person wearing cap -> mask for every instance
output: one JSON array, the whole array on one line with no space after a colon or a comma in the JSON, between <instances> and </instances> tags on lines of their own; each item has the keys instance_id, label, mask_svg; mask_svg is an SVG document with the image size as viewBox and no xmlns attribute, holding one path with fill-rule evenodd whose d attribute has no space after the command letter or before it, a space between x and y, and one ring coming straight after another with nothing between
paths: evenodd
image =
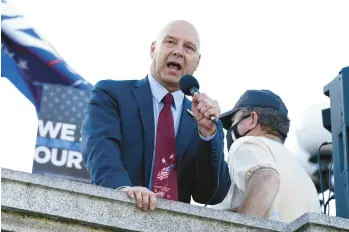
<instances>
[{"instance_id":1,"label":"person wearing cap","mask_svg":"<svg viewBox=\"0 0 349 232\"><path fill-rule=\"evenodd\" d=\"M227 210L253 216L262 217L287 223L292 221L307 212L321 213L319 198L314 184L297 159L284 145L289 130L290 122L287 108L279 96L268 90L247 90L240 98L232 110L222 114L220 118L227 133L227 144L229 153L227 162L229 167L231 182L230 190L223 202L211 208Z\"/></svg>"}]
</instances>

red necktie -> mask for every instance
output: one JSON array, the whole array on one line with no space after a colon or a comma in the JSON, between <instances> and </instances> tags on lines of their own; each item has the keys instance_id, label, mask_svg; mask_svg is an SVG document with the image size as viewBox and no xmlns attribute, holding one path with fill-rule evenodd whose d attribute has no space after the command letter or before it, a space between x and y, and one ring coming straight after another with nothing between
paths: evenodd
<instances>
[{"instance_id":1,"label":"red necktie","mask_svg":"<svg viewBox=\"0 0 349 232\"><path fill-rule=\"evenodd\" d=\"M156 147L154 163L153 178L153 192L164 192L164 198L171 200L178 201L178 184L176 162L176 141L173 116L171 110L171 106L174 101L172 94L168 92L165 96L163 100L164 106L159 115L158 121L156 141Z\"/></svg>"}]
</instances>

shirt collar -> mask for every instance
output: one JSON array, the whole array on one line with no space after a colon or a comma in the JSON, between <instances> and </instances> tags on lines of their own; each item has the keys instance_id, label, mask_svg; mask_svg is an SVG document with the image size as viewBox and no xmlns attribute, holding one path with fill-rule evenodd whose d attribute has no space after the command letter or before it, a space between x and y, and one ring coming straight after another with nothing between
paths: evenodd
<instances>
[{"instance_id":1,"label":"shirt collar","mask_svg":"<svg viewBox=\"0 0 349 232\"><path fill-rule=\"evenodd\" d=\"M148 75L148 77L152 94L159 103L161 102L164 97L169 91L160 83L153 77L150 75ZM174 96L175 108L178 109L182 105L184 97L184 93L180 90L176 90L178 91L172 92L173 98Z\"/></svg>"}]
</instances>

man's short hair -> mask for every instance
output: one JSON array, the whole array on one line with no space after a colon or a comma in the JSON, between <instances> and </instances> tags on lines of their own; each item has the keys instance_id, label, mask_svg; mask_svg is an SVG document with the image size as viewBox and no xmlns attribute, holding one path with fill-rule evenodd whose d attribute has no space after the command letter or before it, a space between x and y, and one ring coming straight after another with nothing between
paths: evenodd
<instances>
[{"instance_id":1,"label":"man's short hair","mask_svg":"<svg viewBox=\"0 0 349 232\"><path fill-rule=\"evenodd\" d=\"M289 131L290 124L290 120L280 111L275 109L270 108L254 107L245 107L240 110L242 113L242 117L251 114L252 112L256 112L259 118L259 122L263 130L268 133L279 137L283 143L284 143L287 137L287 135Z\"/></svg>"}]
</instances>

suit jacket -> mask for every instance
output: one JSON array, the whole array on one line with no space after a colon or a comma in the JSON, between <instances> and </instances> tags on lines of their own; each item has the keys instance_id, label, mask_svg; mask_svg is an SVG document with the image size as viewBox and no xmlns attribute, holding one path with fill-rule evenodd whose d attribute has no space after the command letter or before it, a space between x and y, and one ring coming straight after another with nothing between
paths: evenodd
<instances>
[{"instance_id":1,"label":"suit jacket","mask_svg":"<svg viewBox=\"0 0 349 232\"><path fill-rule=\"evenodd\" d=\"M141 186L148 187L151 173L154 144L154 120L152 95L148 79L147 77L141 80L128 80L124 81L104 80L97 83L92 91L81 131L82 139L82 153L86 167L90 174L92 183L110 188L116 188L122 186ZM186 111L191 108L191 102L185 96L179 126L176 138L176 158L178 177L178 195L179 201L189 203L192 197L198 203L207 203L216 188L218 168L219 168L219 186L210 204L217 204L222 201L228 192L231 183L227 164L224 160L224 137L222 124L219 120L215 138L208 142L203 140L199 137L197 123L194 117Z\"/></svg>"}]
</instances>

